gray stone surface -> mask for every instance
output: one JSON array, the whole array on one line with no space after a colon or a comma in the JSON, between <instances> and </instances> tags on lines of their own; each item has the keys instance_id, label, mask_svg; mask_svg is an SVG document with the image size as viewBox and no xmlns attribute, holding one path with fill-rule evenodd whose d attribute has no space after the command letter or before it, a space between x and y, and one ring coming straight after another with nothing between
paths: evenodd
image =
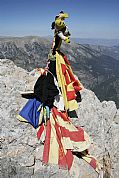
<instances>
[{"instance_id":1,"label":"gray stone surface","mask_svg":"<svg viewBox=\"0 0 119 178\"><path fill-rule=\"evenodd\" d=\"M15 66L14 63L6 59L0 61L0 126L1 124L0 133L0 153L1 169L0 178L55 178L59 177L68 178L97 178L98 176L96 172L83 160L75 157L73 168L70 173L66 170L59 169L57 165L50 165L46 166L42 165L42 155L43 145L38 142L36 136L36 132L31 125L24 123L20 123L16 118L17 114L27 101L27 100L21 97L20 92L25 91L32 90L35 81L34 77L30 76L28 72L23 69ZM72 119L73 123L82 127L90 135L92 139L92 143L90 149L90 153L96 157L103 164L104 168L104 178L118 178L119 176L119 122L119 110L117 110L115 103L112 101L104 101L101 103L100 101L92 91L85 89L81 91L82 100L77 111L78 118Z\"/></svg>"}]
</instances>

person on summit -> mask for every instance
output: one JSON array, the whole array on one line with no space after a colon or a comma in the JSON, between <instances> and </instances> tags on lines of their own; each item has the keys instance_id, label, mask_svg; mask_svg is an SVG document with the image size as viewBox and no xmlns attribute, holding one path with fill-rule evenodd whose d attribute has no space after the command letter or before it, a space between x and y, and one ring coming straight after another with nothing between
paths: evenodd
<instances>
[{"instance_id":1,"label":"person on summit","mask_svg":"<svg viewBox=\"0 0 119 178\"><path fill-rule=\"evenodd\" d=\"M64 20L69 17L68 13L66 13L62 11L57 15L56 14L55 20L56 21L52 22L52 28L50 29L54 30L54 38L52 46L52 53L55 54L55 51L60 49L60 47L63 39L66 43L70 43L70 33L68 29L67 25L65 25Z\"/></svg>"}]
</instances>

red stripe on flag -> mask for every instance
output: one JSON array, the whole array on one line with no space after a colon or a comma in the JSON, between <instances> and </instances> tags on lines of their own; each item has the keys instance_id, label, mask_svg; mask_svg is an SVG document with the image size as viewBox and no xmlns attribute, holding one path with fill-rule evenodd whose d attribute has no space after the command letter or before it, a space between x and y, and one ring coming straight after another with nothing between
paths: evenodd
<instances>
[{"instance_id":1,"label":"red stripe on flag","mask_svg":"<svg viewBox=\"0 0 119 178\"><path fill-rule=\"evenodd\" d=\"M59 130L59 128L57 124L58 123L55 123L55 127L57 136L57 141L59 145L59 155L58 164L60 168L67 169L67 163L64 151L63 146L61 142L61 134Z\"/></svg>"},{"instance_id":2,"label":"red stripe on flag","mask_svg":"<svg viewBox=\"0 0 119 178\"><path fill-rule=\"evenodd\" d=\"M69 171L72 165L73 161L74 158L72 153L71 150L66 150L67 152L65 156L61 158L63 159L60 159L60 162L59 167L63 169L68 169ZM64 164L65 162L65 166Z\"/></svg>"},{"instance_id":3,"label":"red stripe on flag","mask_svg":"<svg viewBox=\"0 0 119 178\"><path fill-rule=\"evenodd\" d=\"M67 100L70 101L74 99L76 99L75 91L68 91L66 92L67 96Z\"/></svg>"},{"instance_id":4,"label":"red stripe on flag","mask_svg":"<svg viewBox=\"0 0 119 178\"><path fill-rule=\"evenodd\" d=\"M61 133L59 133L59 129L58 132L60 136L62 133L62 137L68 137L73 141L77 141L75 142L81 141L85 141L84 136L84 130L82 128L78 127L75 127L78 129L75 131L70 131L64 127L60 126L56 126L59 127L60 127ZM55 119L57 116L57 115L61 117L64 121L71 122L69 118L67 117L66 113L58 112L58 110L54 107L53 106L52 111L53 117L55 121L56 122L56 119ZM55 126L59 124L56 123L55 125ZM61 140L61 135L60 138ZM57 129L59 128L55 128Z\"/></svg>"},{"instance_id":5,"label":"red stripe on flag","mask_svg":"<svg viewBox=\"0 0 119 178\"><path fill-rule=\"evenodd\" d=\"M66 56L64 54L64 58L63 56L65 63L66 61L66 64L70 65L70 64Z\"/></svg>"},{"instance_id":6,"label":"red stripe on flag","mask_svg":"<svg viewBox=\"0 0 119 178\"><path fill-rule=\"evenodd\" d=\"M37 133L37 136L38 140L39 140L41 136L43 131L44 131L44 127L43 124L42 124L39 129Z\"/></svg>"},{"instance_id":7,"label":"red stripe on flag","mask_svg":"<svg viewBox=\"0 0 119 178\"><path fill-rule=\"evenodd\" d=\"M64 147L59 147L59 157L58 162L59 168L63 169L67 169L68 167L68 166L65 154L63 148Z\"/></svg>"},{"instance_id":8,"label":"red stripe on flag","mask_svg":"<svg viewBox=\"0 0 119 178\"><path fill-rule=\"evenodd\" d=\"M47 121L46 132L45 141L44 145L43 156L43 163L48 164L49 157L50 143L51 127L50 120Z\"/></svg>"},{"instance_id":9,"label":"red stripe on flag","mask_svg":"<svg viewBox=\"0 0 119 178\"><path fill-rule=\"evenodd\" d=\"M93 158L91 158L90 164L95 170L96 168L96 160Z\"/></svg>"},{"instance_id":10,"label":"red stripe on flag","mask_svg":"<svg viewBox=\"0 0 119 178\"><path fill-rule=\"evenodd\" d=\"M71 81L75 81L76 80L73 74L70 70L71 69L67 69L68 73L70 77Z\"/></svg>"},{"instance_id":11,"label":"red stripe on flag","mask_svg":"<svg viewBox=\"0 0 119 178\"><path fill-rule=\"evenodd\" d=\"M51 110L53 114L54 118L56 114L56 116L60 116L60 111L59 113L56 107L53 107Z\"/></svg>"},{"instance_id":12,"label":"red stripe on flag","mask_svg":"<svg viewBox=\"0 0 119 178\"><path fill-rule=\"evenodd\" d=\"M63 75L65 74L66 70L66 65L65 64L61 64L62 71Z\"/></svg>"},{"instance_id":13,"label":"red stripe on flag","mask_svg":"<svg viewBox=\"0 0 119 178\"><path fill-rule=\"evenodd\" d=\"M66 84L68 85L72 82L69 80L69 77L67 73L64 75Z\"/></svg>"},{"instance_id":14,"label":"red stripe on flag","mask_svg":"<svg viewBox=\"0 0 119 178\"><path fill-rule=\"evenodd\" d=\"M73 83L73 87L74 87L76 93L82 89L80 86L79 82L77 81L79 80L75 80Z\"/></svg>"},{"instance_id":15,"label":"red stripe on flag","mask_svg":"<svg viewBox=\"0 0 119 178\"><path fill-rule=\"evenodd\" d=\"M80 128L80 130L74 131L70 131L64 127L61 127L60 125L60 129L63 137L69 137L70 139L71 140L77 142L81 141L85 141L84 137L84 133L83 129Z\"/></svg>"},{"instance_id":16,"label":"red stripe on flag","mask_svg":"<svg viewBox=\"0 0 119 178\"><path fill-rule=\"evenodd\" d=\"M64 75L67 86L70 82L70 79L66 71L67 69L66 70L66 65L65 64L61 64L62 72L63 76Z\"/></svg>"},{"instance_id":17,"label":"red stripe on flag","mask_svg":"<svg viewBox=\"0 0 119 178\"><path fill-rule=\"evenodd\" d=\"M75 93L76 93L82 89L80 86L74 86Z\"/></svg>"},{"instance_id":18,"label":"red stripe on flag","mask_svg":"<svg viewBox=\"0 0 119 178\"><path fill-rule=\"evenodd\" d=\"M70 121L70 119L68 117L66 112L64 111L65 112L61 111L63 112L58 112L60 113L60 117L65 121L71 122Z\"/></svg>"},{"instance_id":19,"label":"red stripe on flag","mask_svg":"<svg viewBox=\"0 0 119 178\"><path fill-rule=\"evenodd\" d=\"M59 146L59 151L58 160L58 164L60 168L67 169L67 164L65 155L62 143L61 142L61 134L59 130L59 126L56 121L56 117L55 112L52 113L55 123L55 128L57 137L57 141Z\"/></svg>"},{"instance_id":20,"label":"red stripe on flag","mask_svg":"<svg viewBox=\"0 0 119 178\"><path fill-rule=\"evenodd\" d=\"M64 111L60 112L60 110L59 112L55 106L54 108L53 106L52 111L54 117L60 116L64 121L69 121L70 123L70 119L68 117L66 112Z\"/></svg>"},{"instance_id":21,"label":"red stripe on flag","mask_svg":"<svg viewBox=\"0 0 119 178\"><path fill-rule=\"evenodd\" d=\"M57 137L57 141L59 145L59 157L58 164L60 168L66 169L70 170L70 169L72 165L73 159L73 155L71 151L72 150L66 150L66 156L64 150L61 140L62 136L63 137L62 135L61 128L57 123L56 119L57 115L56 117L55 112L53 114L53 117L55 122L55 126ZM61 116L62 119L67 121L68 117L67 118L66 113L59 112ZM54 111L55 111L58 109L55 108Z\"/></svg>"},{"instance_id":22,"label":"red stripe on flag","mask_svg":"<svg viewBox=\"0 0 119 178\"><path fill-rule=\"evenodd\" d=\"M72 165L73 161L74 158L72 153L71 150L67 150L66 157L66 158L68 165L68 169L69 171Z\"/></svg>"}]
</instances>

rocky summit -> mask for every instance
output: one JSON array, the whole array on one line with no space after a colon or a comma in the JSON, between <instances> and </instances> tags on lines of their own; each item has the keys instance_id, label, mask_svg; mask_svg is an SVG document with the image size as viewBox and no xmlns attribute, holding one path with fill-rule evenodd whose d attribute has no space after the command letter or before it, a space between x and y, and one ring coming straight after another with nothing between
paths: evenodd
<instances>
[{"instance_id":1,"label":"rocky summit","mask_svg":"<svg viewBox=\"0 0 119 178\"><path fill-rule=\"evenodd\" d=\"M36 131L32 127L32 126L26 123L22 123L17 120L16 116L27 101L27 100L21 97L20 92L32 90L36 79L32 76L30 76L28 71L16 66L11 60L5 59L1 59L0 62L0 126L1 124L0 133L0 145L1 169L0 178L55 178L59 177L68 178L97 178L98 176L96 172L83 160L75 157L74 164L74 171L61 170L55 165L42 165L42 156L43 144L37 140L36 135ZM119 111L113 101L105 101L101 102L97 97L91 90L83 89L81 92L82 100L77 111L78 118L72 118L72 120L75 125L79 125L89 134L92 139L92 143L90 149L90 153L96 157L103 164L104 170L104 178L118 178L119 176L119 122Z\"/></svg>"}]
</instances>

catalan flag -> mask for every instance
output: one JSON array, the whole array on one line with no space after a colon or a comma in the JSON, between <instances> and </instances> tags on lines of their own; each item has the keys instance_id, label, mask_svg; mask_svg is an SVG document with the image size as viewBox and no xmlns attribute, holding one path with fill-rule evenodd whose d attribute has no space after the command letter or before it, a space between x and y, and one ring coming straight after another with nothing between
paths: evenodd
<instances>
[{"instance_id":1,"label":"catalan flag","mask_svg":"<svg viewBox=\"0 0 119 178\"><path fill-rule=\"evenodd\" d=\"M78 104L76 100L76 93L80 91L82 89L81 84L76 78L75 78L73 73L69 62L67 58L64 54L60 52L56 52L56 72L57 76L58 84L61 89L61 92L64 100L65 110L68 111L66 110L72 111L78 108Z\"/></svg>"},{"instance_id":2,"label":"catalan flag","mask_svg":"<svg viewBox=\"0 0 119 178\"><path fill-rule=\"evenodd\" d=\"M59 168L66 169L70 170L72 166L74 158L74 155L80 156L83 159L88 163L99 173L100 165L95 158L88 153L88 147L89 149L91 143L89 135L80 127L78 127L74 126L69 117L68 117L66 112L60 112L56 107L52 107L50 115L50 119L48 120L46 125L42 124L37 128L37 136L39 141L41 136L44 132L45 136L44 141L44 146L42 160L44 164L51 164L49 163L58 164Z\"/></svg>"}]
</instances>

